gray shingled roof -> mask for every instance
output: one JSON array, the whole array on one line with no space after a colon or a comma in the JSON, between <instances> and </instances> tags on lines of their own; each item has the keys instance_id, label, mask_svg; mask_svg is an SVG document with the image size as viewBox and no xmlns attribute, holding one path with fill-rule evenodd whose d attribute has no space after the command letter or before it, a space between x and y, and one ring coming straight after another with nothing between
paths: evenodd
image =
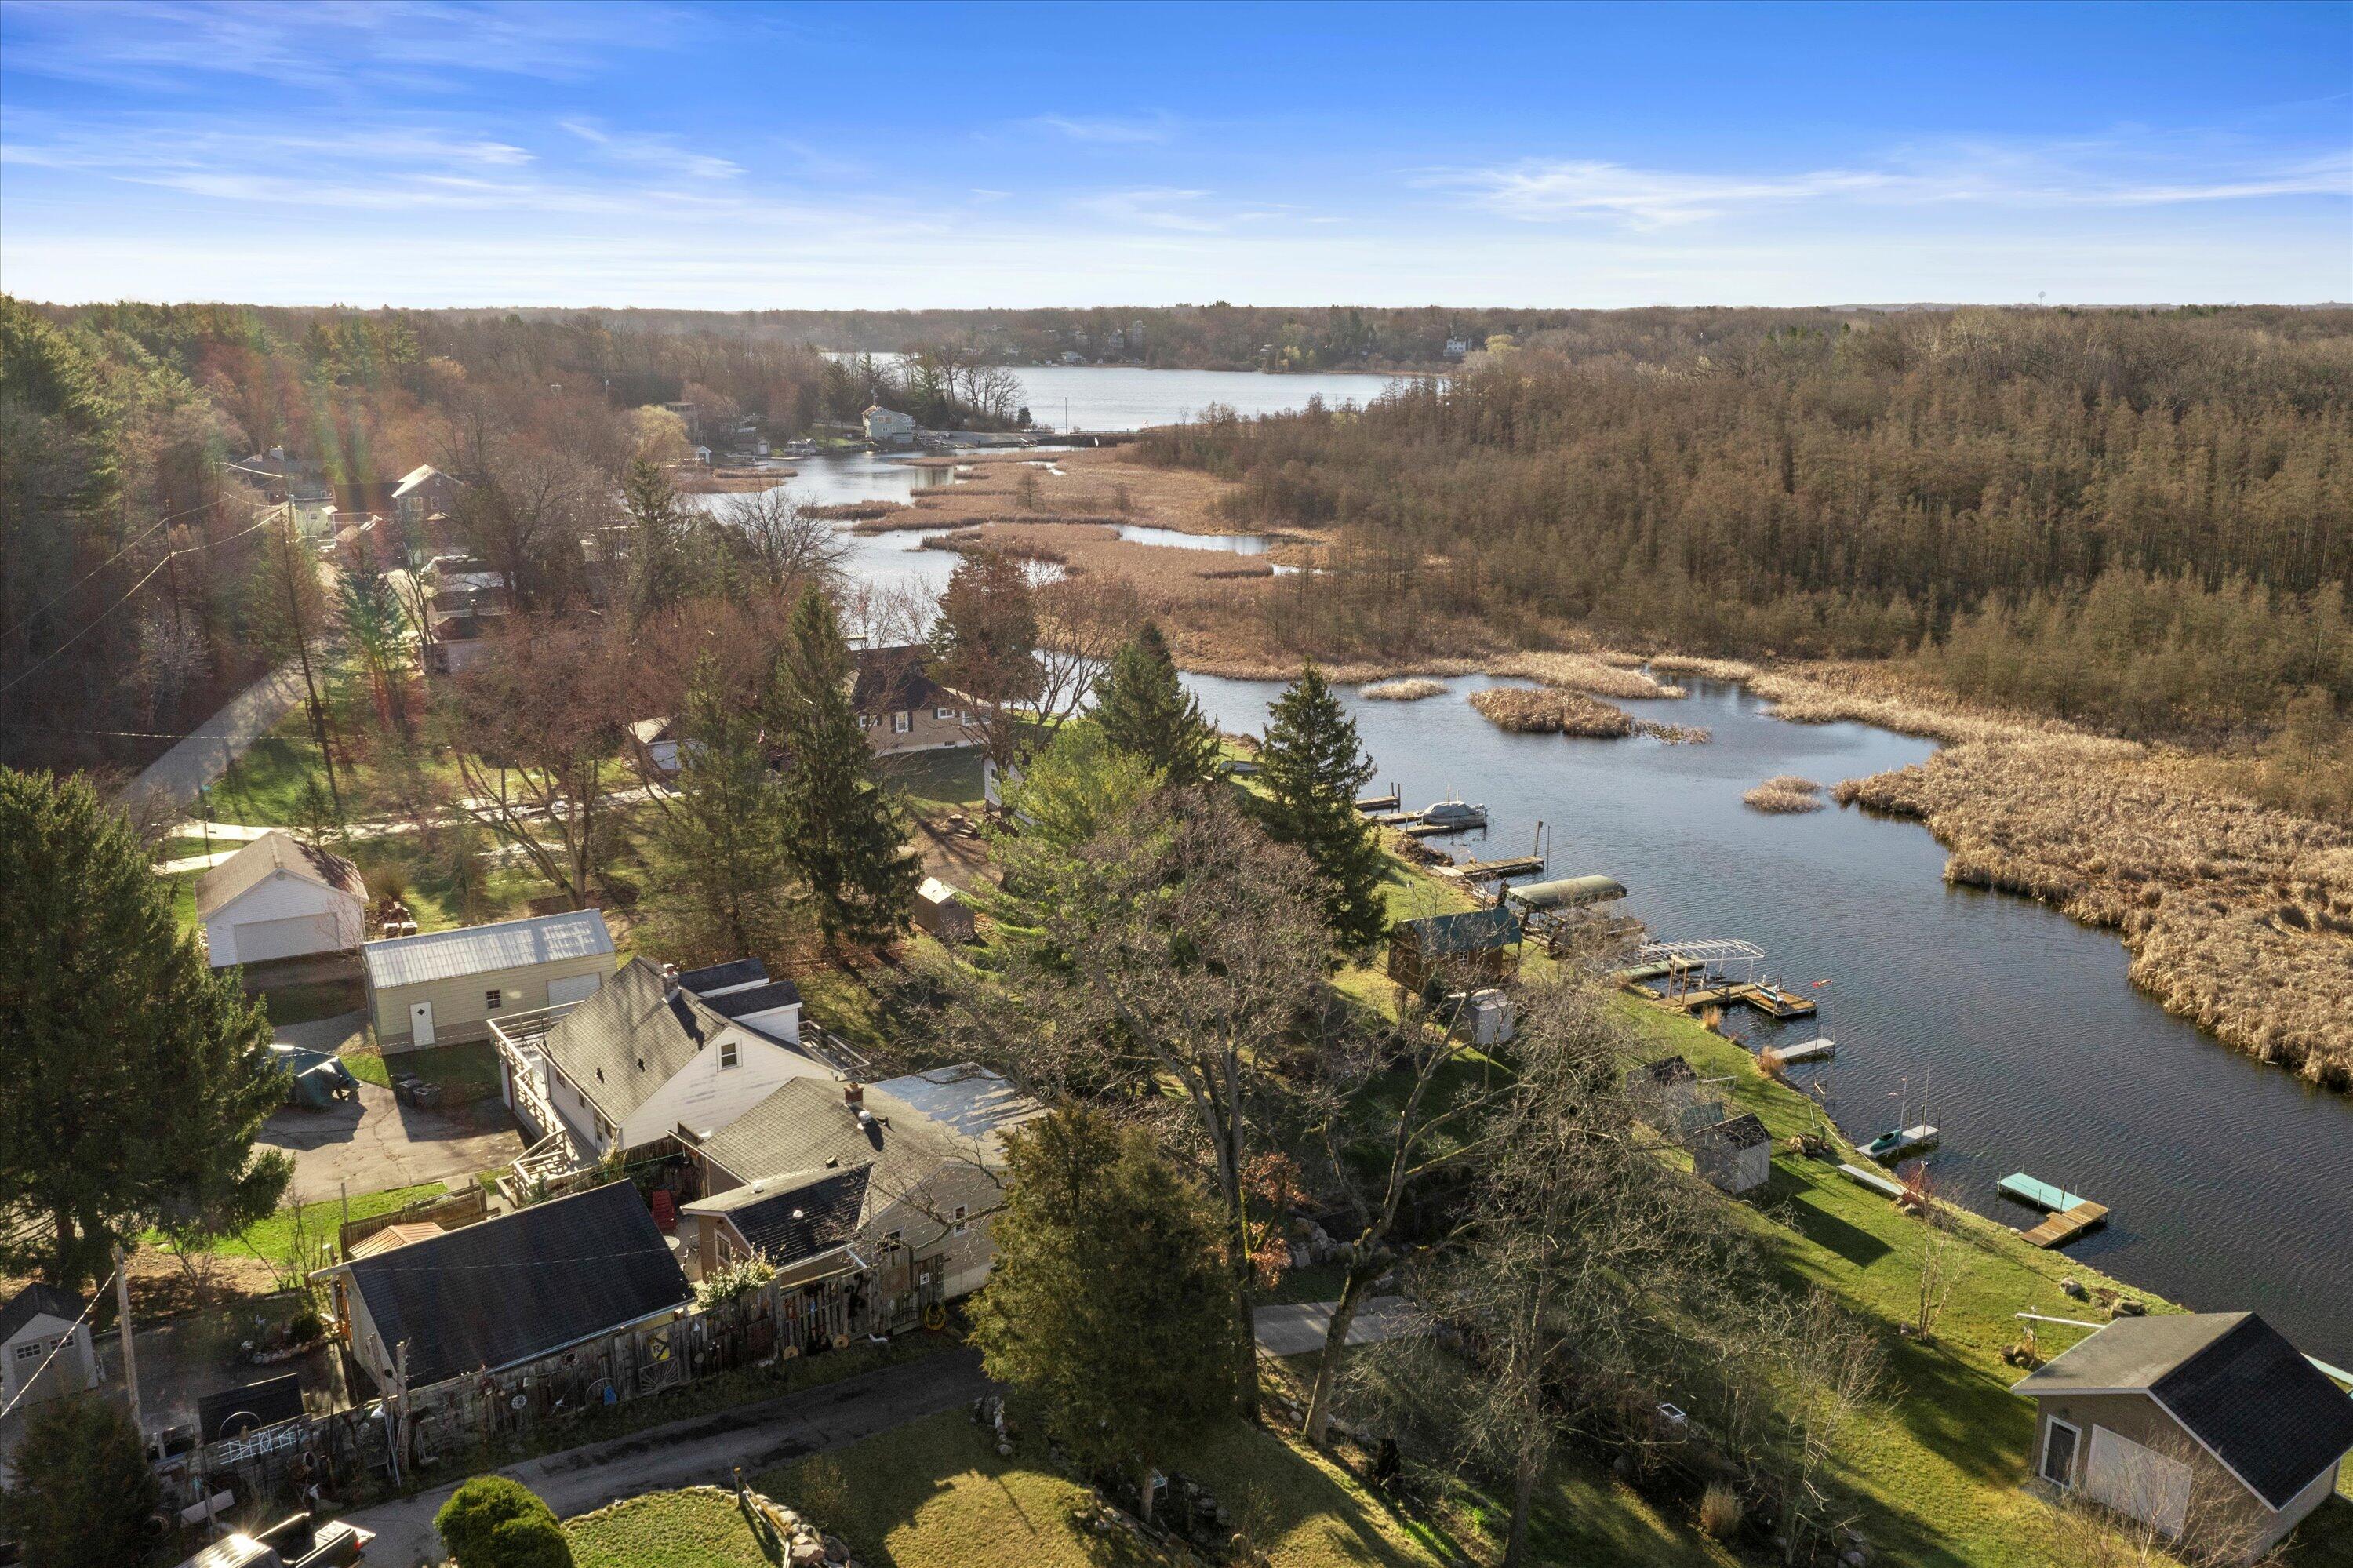
<instances>
[{"instance_id":1,"label":"gray shingled roof","mask_svg":"<svg viewBox=\"0 0 2353 1568\"><path fill-rule=\"evenodd\" d=\"M622 1181L459 1229L345 1266L388 1352L405 1338L410 1344L407 1369L411 1387L421 1388L478 1369L492 1371L546 1355L684 1303L692 1294L682 1271L631 1181Z\"/></svg>"},{"instance_id":2,"label":"gray shingled roof","mask_svg":"<svg viewBox=\"0 0 2353 1568\"><path fill-rule=\"evenodd\" d=\"M44 1282L35 1281L27 1285L0 1308L0 1344L13 1338L36 1317L45 1314L70 1322L78 1319L88 1305L86 1298Z\"/></svg>"},{"instance_id":3,"label":"gray shingled roof","mask_svg":"<svg viewBox=\"0 0 2353 1568\"><path fill-rule=\"evenodd\" d=\"M2312 1479L2353 1449L2353 1401L2280 1333L2254 1313L2167 1315L2122 1319L2111 1323L2014 1386L2017 1392L2037 1397L2094 1392L2147 1392L2273 1509L2284 1508Z\"/></svg>"},{"instance_id":4,"label":"gray shingled roof","mask_svg":"<svg viewBox=\"0 0 2353 1568\"><path fill-rule=\"evenodd\" d=\"M271 876L281 872L305 881L364 900L366 893L364 880L353 862L296 841L287 833L273 830L248 842L227 860L207 871L196 885L195 906L200 917L207 917Z\"/></svg>"},{"instance_id":5,"label":"gray shingled roof","mask_svg":"<svg viewBox=\"0 0 2353 1568\"><path fill-rule=\"evenodd\" d=\"M1770 1136L1759 1118L1752 1112L1694 1129L1692 1141L1715 1143L1734 1150L1740 1150L1762 1145L1769 1145Z\"/></svg>"},{"instance_id":6,"label":"gray shingled roof","mask_svg":"<svg viewBox=\"0 0 2353 1568\"><path fill-rule=\"evenodd\" d=\"M560 1019L542 1039L541 1047L554 1064L616 1124L634 1111L694 1058L728 1022L686 990L670 997L660 969L640 957L623 966L601 989Z\"/></svg>"},{"instance_id":7,"label":"gray shingled roof","mask_svg":"<svg viewBox=\"0 0 2353 1568\"><path fill-rule=\"evenodd\" d=\"M904 1194L944 1163L972 1156L972 1145L895 1097L869 1086L864 1092L863 1105L875 1119L871 1126L861 1125L840 1083L805 1077L787 1081L736 1120L701 1140L702 1154L743 1182L787 1172L871 1163L880 1202Z\"/></svg>"},{"instance_id":8,"label":"gray shingled roof","mask_svg":"<svg viewBox=\"0 0 2353 1568\"><path fill-rule=\"evenodd\" d=\"M601 912L593 908L366 943L363 950L370 983L379 989L481 974L614 952L613 941Z\"/></svg>"},{"instance_id":9,"label":"gray shingled roof","mask_svg":"<svg viewBox=\"0 0 2353 1568\"><path fill-rule=\"evenodd\" d=\"M779 1268L839 1247L855 1237L866 1216L866 1205L873 1167L871 1162L834 1170L823 1169L764 1179L686 1206L684 1213L724 1214L746 1243Z\"/></svg>"}]
</instances>

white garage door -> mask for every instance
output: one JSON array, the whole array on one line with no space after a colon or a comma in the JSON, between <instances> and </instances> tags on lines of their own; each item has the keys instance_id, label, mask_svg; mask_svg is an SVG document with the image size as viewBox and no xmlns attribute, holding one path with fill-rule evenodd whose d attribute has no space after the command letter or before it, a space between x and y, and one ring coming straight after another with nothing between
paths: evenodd
<instances>
[{"instance_id":1,"label":"white garage door","mask_svg":"<svg viewBox=\"0 0 2353 1568\"><path fill-rule=\"evenodd\" d=\"M552 979L548 985L549 1005L554 1006L581 1001L593 994L600 988L602 976L592 974Z\"/></svg>"},{"instance_id":2,"label":"white garage door","mask_svg":"<svg viewBox=\"0 0 2353 1568\"><path fill-rule=\"evenodd\" d=\"M317 914L256 922L239 923L231 927L237 962L249 963L320 952L335 951L340 946L333 914Z\"/></svg>"},{"instance_id":3,"label":"white garage door","mask_svg":"<svg viewBox=\"0 0 2353 1568\"><path fill-rule=\"evenodd\" d=\"M2125 1515L2150 1523L2169 1536L2179 1536L2185 1525L2191 1487L2190 1467L2101 1426L2093 1426L2084 1489L2094 1499Z\"/></svg>"}]
</instances>

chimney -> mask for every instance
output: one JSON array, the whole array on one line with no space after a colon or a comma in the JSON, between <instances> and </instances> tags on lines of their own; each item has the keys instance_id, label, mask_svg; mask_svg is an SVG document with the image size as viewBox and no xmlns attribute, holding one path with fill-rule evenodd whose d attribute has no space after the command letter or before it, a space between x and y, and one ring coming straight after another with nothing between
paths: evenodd
<instances>
[{"instance_id":1,"label":"chimney","mask_svg":"<svg viewBox=\"0 0 2353 1568\"><path fill-rule=\"evenodd\" d=\"M664 1000L668 1001L676 1000L681 990L679 980L680 969L674 962L666 962L661 967Z\"/></svg>"},{"instance_id":2,"label":"chimney","mask_svg":"<svg viewBox=\"0 0 2353 1568\"><path fill-rule=\"evenodd\" d=\"M846 1105L853 1109L861 1108L863 1104L863 1085L853 1080L844 1083L844 1096Z\"/></svg>"}]
</instances>

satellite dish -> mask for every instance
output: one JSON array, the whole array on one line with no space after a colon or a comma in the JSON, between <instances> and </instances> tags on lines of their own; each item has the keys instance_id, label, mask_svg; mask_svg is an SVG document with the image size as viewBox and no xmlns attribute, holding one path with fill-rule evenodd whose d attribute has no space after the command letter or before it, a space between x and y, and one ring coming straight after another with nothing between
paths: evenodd
<instances>
[{"instance_id":1,"label":"satellite dish","mask_svg":"<svg viewBox=\"0 0 2353 1568\"><path fill-rule=\"evenodd\" d=\"M528 1407L530 1402L527 1393L518 1393L510 1399L510 1408L518 1412L522 1411Z\"/></svg>"}]
</instances>

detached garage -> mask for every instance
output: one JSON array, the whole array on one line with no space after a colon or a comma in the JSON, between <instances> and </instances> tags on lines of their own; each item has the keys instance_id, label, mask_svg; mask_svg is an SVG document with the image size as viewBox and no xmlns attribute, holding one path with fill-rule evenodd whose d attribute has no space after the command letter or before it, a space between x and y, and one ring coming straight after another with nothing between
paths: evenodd
<instances>
[{"instance_id":1,"label":"detached garage","mask_svg":"<svg viewBox=\"0 0 2353 1568\"><path fill-rule=\"evenodd\" d=\"M195 902L214 968L348 950L360 946L365 935L366 891L361 874L351 861L303 844L281 832L272 830L206 874L196 885Z\"/></svg>"},{"instance_id":2,"label":"detached garage","mask_svg":"<svg viewBox=\"0 0 2353 1568\"><path fill-rule=\"evenodd\" d=\"M577 1001L598 991L614 969L614 946L601 912L590 909L367 943L364 954L371 1012L380 1049L387 1053L488 1038L489 1021Z\"/></svg>"}]
</instances>

